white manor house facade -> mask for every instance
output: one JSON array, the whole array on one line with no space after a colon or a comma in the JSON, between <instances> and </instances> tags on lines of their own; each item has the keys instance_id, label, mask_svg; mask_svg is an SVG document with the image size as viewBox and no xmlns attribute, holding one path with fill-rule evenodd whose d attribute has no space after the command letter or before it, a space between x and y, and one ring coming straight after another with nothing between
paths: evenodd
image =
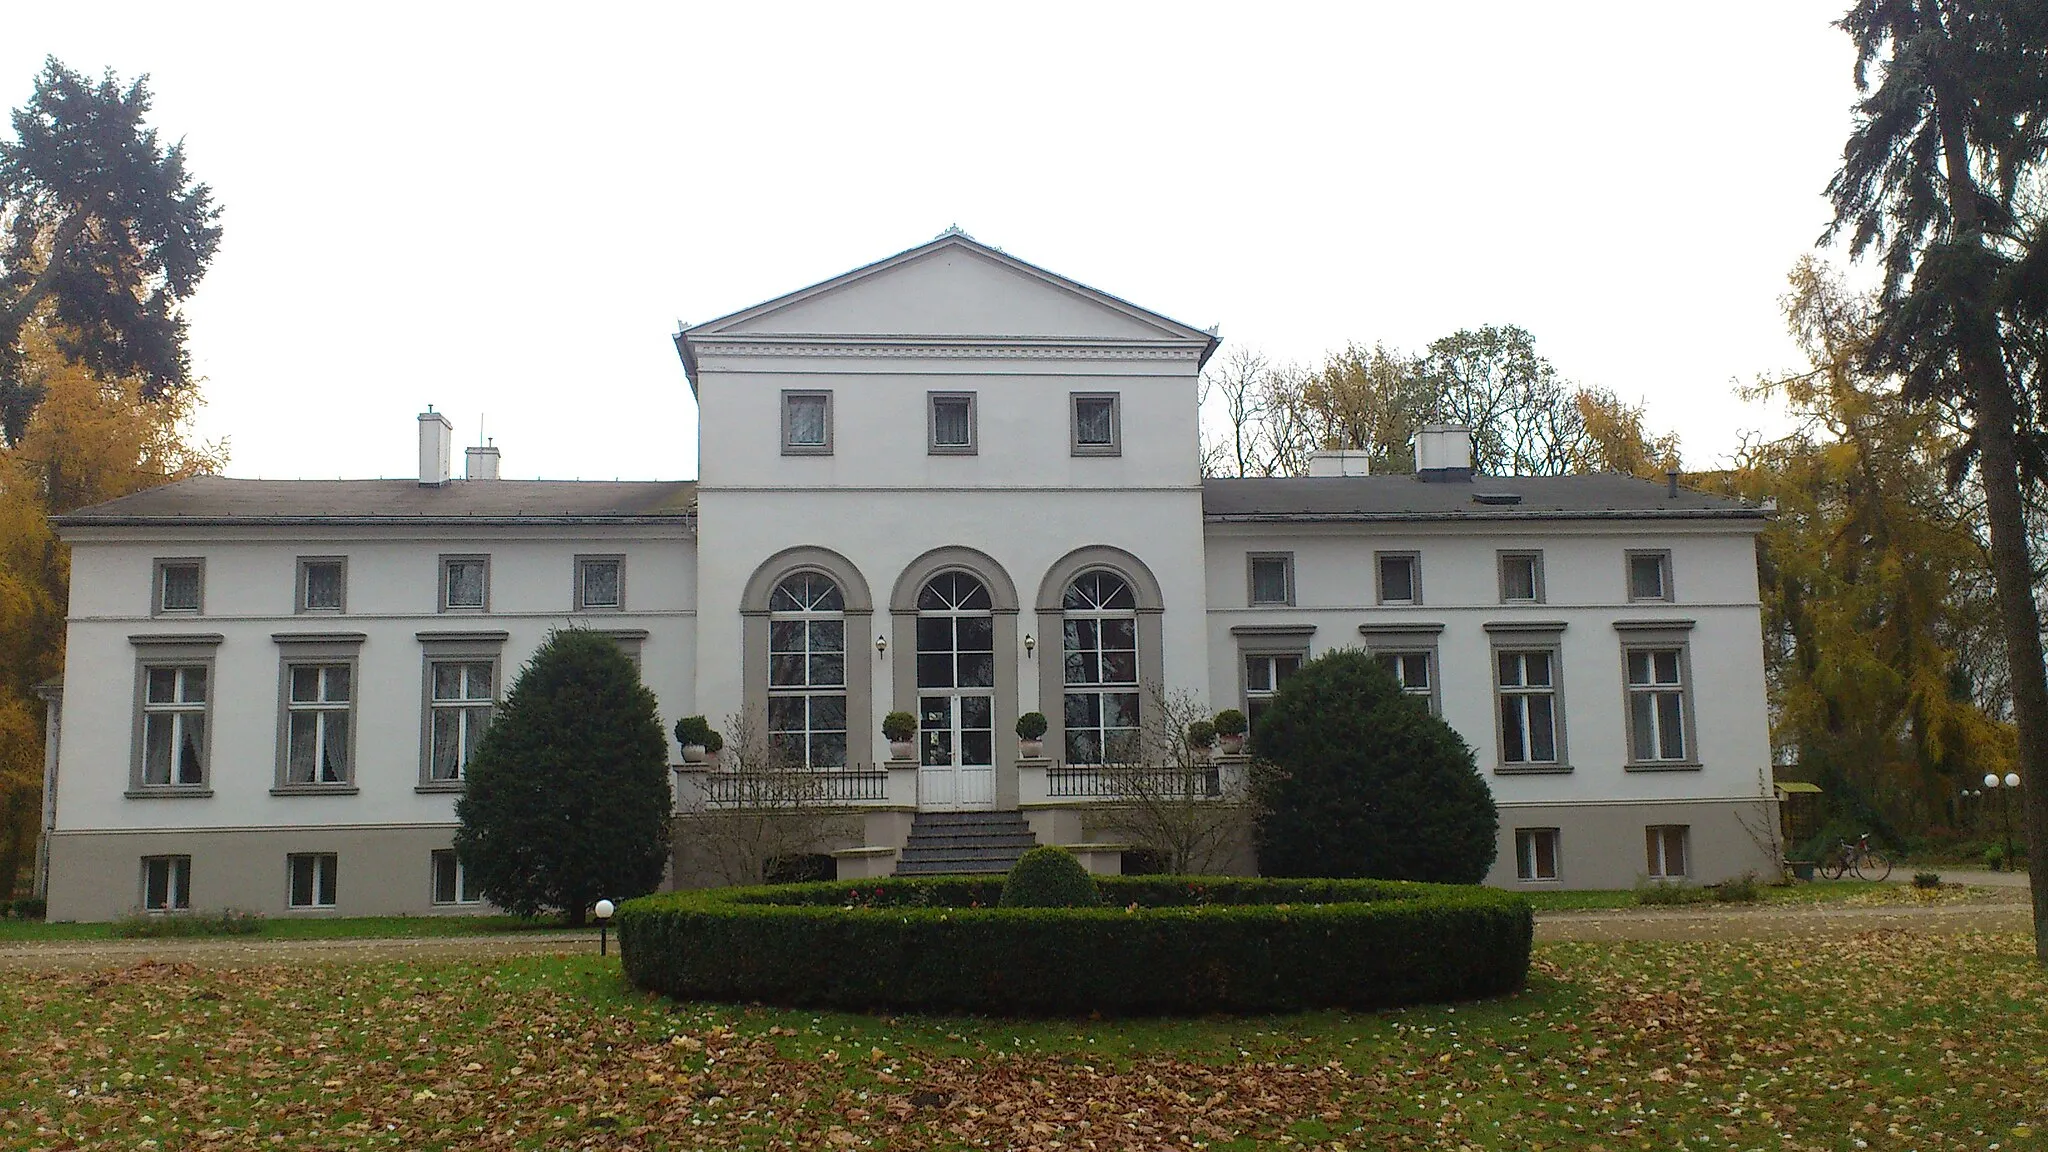
<instances>
[{"instance_id":1,"label":"white manor house facade","mask_svg":"<svg viewBox=\"0 0 2048 1152\"><path fill-rule=\"evenodd\" d=\"M634 657L665 718L747 716L827 776L858 831L834 849L842 876L888 873L917 826L943 813L999 813L1040 842L1079 846L1093 868L1119 866L1094 816L1105 802L1089 765L1165 691L1251 712L1301 660L1344 646L1370 649L1470 743L1500 808L1499 852L1489 884L1621 888L1651 877L1706 883L1777 866L1755 548L1762 509L1629 476L1475 477L1465 429L1428 428L1418 441L1416 474L1368 475L1352 455L1325 453L1305 478L1204 479L1198 463L1198 379L1218 338L1032 266L954 231L838 278L678 333L676 343L701 412L697 482L498 480L496 448L469 448L465 478L450 476L452 425L437 412L421 415L418 479L284 482L197 477L73 513L60 522L74 555L65 680L51 687L43 871L52 919L105 920L135 910L242 908L279 916L467 912L480 908L450 849L463 764L518 670L554 628L607 631ZM879 725L895 709L920 717L915 758L894 761ZM714 776L672 749L679 804L702 796ZM1049 718L1043 757L1022 757L1013 724L1029 710Z\"/></svg>"}]
</instances>

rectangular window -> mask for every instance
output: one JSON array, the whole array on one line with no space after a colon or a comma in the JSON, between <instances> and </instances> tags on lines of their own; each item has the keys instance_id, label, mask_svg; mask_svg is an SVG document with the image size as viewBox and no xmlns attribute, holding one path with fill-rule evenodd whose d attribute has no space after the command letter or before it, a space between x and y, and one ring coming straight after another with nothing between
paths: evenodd
<instances>
[{"instance_id":1,"label":"rectangular window","mask_svg":"<svg viewBox=\"0 0 2048 1152\"><path fill-rule=\"evenodd\" d=\"M145 665L143 675L141 785L145 788L198 787L206 782L207 734L210 667L195 665Z\"/></svg>"},{"instance_id":2,"label":"rectangular window","mask_svg":"<svg viewBox=\"0 0 2048 1152\"><path fill-rule=\"evenodd\" d=\"M303 557L298 560L297 609L301 613L318 612L338 613L344 610L346 585L346 562L343 558L321 557Z\"/></svg>"},{"instance_id":3,"label":"rectangular window","mask_svg":"<svg viewBox=\"0 0 2048 1152\"><path fill-rule=\"evenodd\" d=\"M1625 651L1628 686L1628 720L1631 762L1687 761L1688 748L1683 648L1644 648Z\"/></svg>"},{"instance_id":4,"label":"rectangular window","mask_svg":"<svg viewBox=\"0 0 2048 1152\"><path fill-rule=\"evenodd\" d=\"M1120 425L1119 396L1115 393L1075 393L1071 395L1072 454L1077 456L1098 455L1112 456L1120 454Z\"/></svg>"},{"instance_id":5,"label":"rectangular window","mask_svg":"<svg viewBox=\"0 0 2048 1152\"><path fill-rule=\"evenodd\" d=\"M160 559L155 562L154 569L152 610L154 614L198 614L202 611L203 588L203 561L195 558L180 559Z\"/></svg>"},{"instance_id":6,"label":"rectangular window","mask_svg":"<svg viewBox=\"0 0 2048 1152\"><path fill-rule=\"evenodd\" d=\"M440 608L444 611L482 611L488 607L489 562L485 556L443 556L441 560L441 585Z\"/></svg>"},{"instance_id":7,"label":"rectangular window","mask_svg":"<svg viewBox=\"0 0 2048 1152\"><path fill-rule=\"evenodd\" d=\"M347 784L352 780L351 765L353 667L347 663L330 664L299 664L287 666L286 760L284 782L287 786Z\"/></svg>"},{"instance_id":8,"label":"rectangular window","mask_svg":"<svg viewBox=\"0 0 2048 1152\"><path fill-rule=\"evenodd\" d=\"M1249 722L1254 722L1269 706L1281 683L1299 669L1305 658L1300 652L1279 654L1249 654L1244 657L1245 677L1245 713Z\"/></svg>"},{"instance_id":9,"label":"rectangular window","mask_svg":"<svg viewBox=\"0 0 2048 1152\"><path fill-rule=\"evenodd\" d=\"M288 856L289 895L288 906L295 909L332 908L336 906L338 859L336 854L293 854Z\"/></svg>"},{"instance_id":10,"label":"rectangular window","mask_svg":"<svg viewBox=\"0 0 2048 1152\"><path fill-rule=\"evenodd\" d=\"M1392 675L1405 694L1416 699L1433 713L1436 709L1435 690L1432 673L1433 655L1432 651L1387 651L1375 650L1373 654L1378 663Z\"/></svg>"},{"instance_id":11,"label":"rectangular window","mask_svg":"<svg viewBox=\"0 0 2048 1152\"><path fill-rule=\"evenodd\" d=\"M578 556L575 561L574 603L578 611L623 609L623 556Z\"/></svg>"},{"instance_id":12,"label":"rectangular window","mask_svg":"<svg viewBox=\"0 0 2048 1152\"><path fill-rule=\"evenodd\" d=\"M977 451L976 398L974 393L935 393L928 393L928 453L934 455L971 455Z\"/></svg>"},{"instance_id":13,"label":"rectangular window","mask_svg":"<svg viewBox=\"0 0 2048 1152\"><path fill-rule=\"evenodd\" d=\"M467 871L453 850L438 850L431 853L432 883L432 902L437 905L465 905L479 903L481 899L471 883Z\"/></svg>"},{"instance_id":14,"label":"rectangular window","mask_svg":"<svg viewBox=\"0 0 2048 1152\"><path fill-rule=\"evenodd\" d=\"M782 455L830 455L833 447L832 420L832 393L828 391L787 391L782 392L781 412Z\"/></svg>"},{"instance_id":15,"label":"rectangular window","mask_svg":"<svg viewBox=\"0 0 2048 1152\"><path fill-rule=\"evenodd\" d=\"M1295 602L1294 583L1294 561L1291 553L1248 555L1249 603L1254 606L1268 606L1291 605Z\"/></svg>"},{"instance_id":16,"label":"rectangular window","mask_svg":"<svg viewBox=\"0 0 2048 1152\"><path fill-rule=\"evenodd\" d=\"M1381 604L1416 604L1421 602L1419 582L1419 557L1413 553L1376 553L1378 599Z\"/></svg>"},{"instance_id":17,"label":"rectangular window","mask_svg":"<svg viewBox=\"0 0 2048 1152\"><path fill-rule=\"evenodd\" d=\"M1555 828L1515 829L1515 841L1518 879L1524 881L1553 881L1559 878L1558 866L1560 830Z\"/></svg>"},{"instance_id":18,"label":"rectangular window","mask_svg":"<svg viewBox=\"0 0 2048 1152\"><path fill-rule=\"evenodd\" d=\"M1627 554L1628 599L1632 601L1668 601L1672 599L1670 572L1670 553L1663 551L1649 552L1631 552Z\"/></svg>"},{"instance_id":19,"label":"rectangular window","mask_svg":"<svg viewBox=\"0 0 2048 1152\"><path fill-rule=\"evenodd\" d=\"M428 783L452 784L461 780L480 743L493 711L495 696L495 662L486 660L430 660Z\"/></svg>"},{"instance_id":20,"label":"rectangular window","mask_svg":"<svg viewBox=\"0 0 2048 1152\"><path fill-rule=\"evenodd\" d=\"M1556 678L1555 674L1556 654L1554 650L1496 650L1502 764L1508 766L1553 766L1561 762Z\"/></svg>"},{"instance_id":21,"label":"rectangular window","mask_svg":"<svg viewBox=\"0 0 2048 1152\"><path fill-rule=\"evenodd\" d=\"M150 912L167 912L186 911L190 909L191 858L187 856L144 857L141 862L142 870L143 908Z\"/></svg>"},{"instance_id":22,"label":"rectangular window","mask_svg":"<svg viewBox=\"0 0 2048 1152\"><path fill-rule=\"evenodd\" d=\"M1646 871L1651 879L1681 879L1689 875L1689 826L1682 825L1646 826Z\"/></svg>"},{"instance_id":23,"label":"rectangular window","mask_svg":"<svg viewBox=\"0 0 2048 1152\"><path fill-rule=\"evenodd\" d=\"M1503 603L1537 603L1543 600L1541 552L1504 552L1499 554L1500 574L1500 598Z\"/></svg>"}]
</instances>

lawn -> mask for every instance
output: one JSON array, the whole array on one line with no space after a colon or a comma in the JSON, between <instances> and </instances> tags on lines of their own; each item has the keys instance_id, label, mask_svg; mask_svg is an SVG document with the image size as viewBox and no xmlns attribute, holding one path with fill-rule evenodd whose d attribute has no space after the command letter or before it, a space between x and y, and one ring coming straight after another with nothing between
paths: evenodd
<instances>
[{"instance_id":1,"label":"lawn","mask_svg":"<svg viewBox=\"0 0 2048 1152\"><path fill-rule=\"evenodd\" d=\"M1039 1021L880 1017L668 1003L626 988L613 961L586 956L465 964L309 965L216 972L163 964L105 973L11 973L0 991L0 1146L78 1148L1097 1148L1748 1149L2030 1149L2048 1126L2048 985L2023 936L1880 934L1826 941L1542 946L1529 991L1502 1001L1381 1013L1174 1021Z\"/></svg>"},{"instance_id":2,"label":"lawn","mask_svg":"<svg viewBox=\"0 0 2048 1152\"><path fill-rule=\"evenodd\" d=\"M527 920L508 916L395 916L387 917L273 917L263 920L261 931L253 937L217 937L223 939L306 939L439 937L516 932L564 930L561 922ZM0 943L48 940L110 939L119 936L116 923L48 923L25 920L0 920Z\"/></svg>"}]
</instances>

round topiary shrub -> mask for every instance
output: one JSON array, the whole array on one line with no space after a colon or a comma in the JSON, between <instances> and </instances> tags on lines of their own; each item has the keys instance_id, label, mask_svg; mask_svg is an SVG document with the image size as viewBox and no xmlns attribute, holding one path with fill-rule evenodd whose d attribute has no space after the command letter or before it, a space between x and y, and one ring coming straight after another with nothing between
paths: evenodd
<instances>
[{"instance_id":1,"label":"round topiary shrub","mask_svg":"<svg viewBox=\"0 0 2048 1152\"><path fill-rule=\"evenodd\" d=\"M999 904L1006 908L1085 908L1100 906L1101 898L1096 883L1072 854L1061 848L1041 845L1025 852L1009 872L1003 886Z\"/></svg>"},{"instance_id":2,"label":"round topiary shrub","mask_svg":"<svg viewBox=\"0 0 2048 1152\"><path fill-rule=\"evenodd\" d=\"M1261 816L1255 833L1260 871L1269 876L1364 877L1476 885L1491 868L1497 849L1498 820L1492 793L1477 771L1471 749L1453 729L1411 696L1366 652L1344 648L1308 662L1284 682L1252 732L1253 747L1266 768L1257 777Z\"/></svg>"}]
</instances>

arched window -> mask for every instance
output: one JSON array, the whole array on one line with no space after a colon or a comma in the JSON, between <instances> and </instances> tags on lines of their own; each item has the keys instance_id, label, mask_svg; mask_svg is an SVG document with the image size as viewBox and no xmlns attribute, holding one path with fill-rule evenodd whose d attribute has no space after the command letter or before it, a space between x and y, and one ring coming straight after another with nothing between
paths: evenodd
<instances>
[{"instance_id":1,"label":"arched window","mask_svg":"<svg viewBox=\"0 0 2048 1152\"><path fill-rule=\"evenodd\" d=\"M985 585L967 572L941 572L925 584L918 596L916 675L920 712L920 765L987 768L994 764L994 626L991 597Z\"/></svg>"},{"instance_id":2,"label":"arched window","mask_svg":"<svg viewBox=\"0 0 2048 1152\"><path fill-rule=\"evenodd\" d=\"M768 728L771 742L795 764L812 769L845 768L847 761L847 688L845 606L841 590L829 577L817 572L798 572L781 581L770 596Z\"/></svg>"},{"instance_id":3,"label":"arched window","mask_svg":"<svg viewBox=\"0 0 2048 1152\"><path fill-rule=\"evenodd\" d=\"M1068 586L1062 599L1065 760L1075 764L1103 764L1133 756L1138 738L1140 706L1137 615L1133 594L1125 580L1115 573L1099 570L1083 572Z\"/></svg>"}]
</instances>

